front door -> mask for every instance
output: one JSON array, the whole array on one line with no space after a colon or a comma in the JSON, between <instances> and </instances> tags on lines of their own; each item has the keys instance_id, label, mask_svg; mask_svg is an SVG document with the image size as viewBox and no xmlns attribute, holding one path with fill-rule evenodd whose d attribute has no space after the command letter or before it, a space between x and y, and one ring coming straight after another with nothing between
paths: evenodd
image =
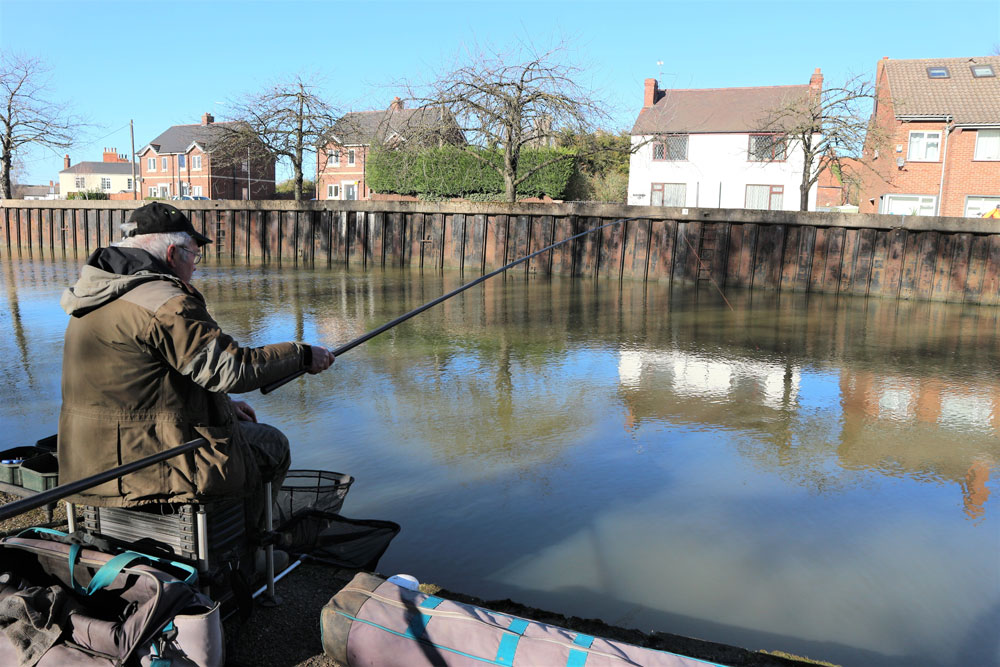
<instances>
[{"instance_id":1,"label":"front door","mask_svg":"<svg viewBox=\"0 0 1000 667\"><path fill-rule=\"evenodd\" d=\"M344 200L357 200L357 188L356 184L344 184Z\"/></svg>"}]
</instances>

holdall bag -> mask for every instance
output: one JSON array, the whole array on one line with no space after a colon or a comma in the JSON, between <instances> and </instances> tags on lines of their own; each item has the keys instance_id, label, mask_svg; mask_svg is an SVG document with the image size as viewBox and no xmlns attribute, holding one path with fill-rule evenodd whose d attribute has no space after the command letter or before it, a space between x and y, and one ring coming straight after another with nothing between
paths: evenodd
<instances>
[{"instance_id":1,"label":"holdall bag","mask_svg":"<svg viewBox=\"0 0 1000 667\"><path fill-rule=\"evenodd\" d=\"M714 663L582 634L563 628L503 614L403 588L376 576L362 572L332 598L321 612L322 641L325 654L341 665L377 665L381 667L482 667L488 665L508 667L620 667L641 665L651 667L703 667Z\"/></svg>"},{"instance_id":2,"label":"holdall bag","mask_svg":"<svg viewBox=\"0 0 1000 667\"><path fill-rule=\"evenodd\" d=\"M218 605L196 589L197 571L188 565L133 552L125 552L115 555L81 545L72 536L45 529L30 529L17 536L0 540L0 664L49 666L78 665L122 665L139 664L149 667L216 667L224 664L224 644Z\"/></svg>"}]
</instances>

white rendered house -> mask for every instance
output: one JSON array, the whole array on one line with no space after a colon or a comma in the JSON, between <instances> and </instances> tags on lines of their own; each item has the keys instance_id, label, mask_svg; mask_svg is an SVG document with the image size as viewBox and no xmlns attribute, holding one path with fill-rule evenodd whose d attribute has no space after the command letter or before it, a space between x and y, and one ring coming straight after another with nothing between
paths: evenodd
<instances>
[{"instance_id":1,"label":"white rendered house","mask_svg":"<svg viewBox=\"0 0 1000 667\"><path fill-rule=\"evenodd\" d=\"M628 203L634 205L799 210L803 163L802 146L779 133L761 131L774 111L822 90L822 76L818 67L807 85L714 89L660 90L655 79L646 79L644 105L631 131L633 145L643 144L630 158ZM816 188L814 184L810 190L808 210L816 209Z\"/></svg>"}]
</instances>

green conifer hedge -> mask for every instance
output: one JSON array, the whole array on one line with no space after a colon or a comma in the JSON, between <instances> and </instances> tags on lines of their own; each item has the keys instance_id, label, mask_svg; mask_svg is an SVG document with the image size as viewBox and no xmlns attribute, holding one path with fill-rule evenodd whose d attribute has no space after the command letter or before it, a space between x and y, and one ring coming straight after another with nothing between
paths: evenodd
<instances>
[{"instance_id":1,"label":"green conifer hedge","mask_svg":"<svg viewBox=\"0 0 1000 667\"><path fill-rule=\"evenodd\" d=\"M503 166L503 154L498 150L481 149L478 155L490 163L485 164L467 149L455 146L444 146L413 151L407 150L374 150L368 155L366 163L366 178L369 187L376 192L415 195L436 198L503 195L505 189L502 177L491 165ZM554 157L566 157L538 170L516 188L518 196L548 196L554 199L562 199L575 169L574 151L562 148L523 149L520 154L519 174Z\"/></svg>"}]
</instances>

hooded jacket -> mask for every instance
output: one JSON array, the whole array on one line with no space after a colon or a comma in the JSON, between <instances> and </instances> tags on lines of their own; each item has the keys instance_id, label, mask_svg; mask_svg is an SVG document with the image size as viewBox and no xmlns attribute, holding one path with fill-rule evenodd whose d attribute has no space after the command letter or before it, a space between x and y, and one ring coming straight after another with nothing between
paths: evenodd
<instances>
[{"instance_id":1,"label":"hooded jacket","mask_svg":"<svg viewBox=\"0 0 1000 667\"><path fill-rule=\"evenodd\" d=\"M98 249L88 260L77 283L62 294L61 305L71 317L65 335L58 453L61 484L72 481L139 459L203 435L211 444L83 492L73 500L86 504L131 507L150 503L202 501L251 492L260 480L252 456L240 438L228 392L246 393L307 367L308 346L300 343L282 343L255 348L241 347L211 317L201 294L178 279L165 264L143 250L113 247Z\"/></svg>"}]
</instances>

